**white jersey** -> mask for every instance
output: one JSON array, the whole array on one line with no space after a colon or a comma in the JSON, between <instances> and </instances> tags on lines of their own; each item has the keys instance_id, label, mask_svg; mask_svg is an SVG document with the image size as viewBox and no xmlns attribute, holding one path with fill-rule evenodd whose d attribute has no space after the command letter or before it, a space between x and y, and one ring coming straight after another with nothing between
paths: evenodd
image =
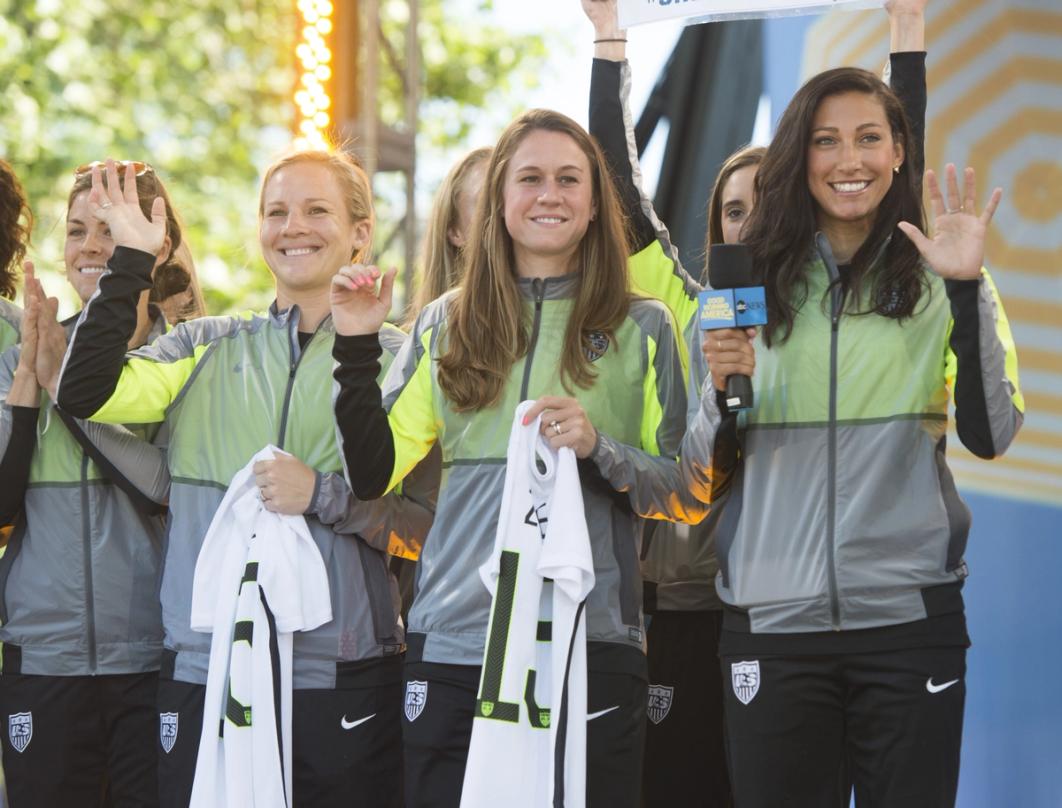
<instances>
[{"instance_id":1,"label":"white jersey","mask_svg":"<svg viewBox=\"0 0 1062 808\"><path fill-rule=\"evenodd\" d=\"M508 449L506 477L494 550L479 572L494 597L461 799L461 808L544 808L551 806L582 808L585 804L587 676L584 600L594 586L593 562L575 456L569 448L555 452L539 435L539 420L526 426L521 423L531 401L517 406Z\"/></svg>"},{"instance_id":2,"label":"white jersey","mask_svg":"<svg viewBox=\"0 0 1062 808\"><path fill-rule=\"evenodd\" d=\"M332 619L328 577L323 560L302 516L286 516L264 510L252 469L255 461L272 459L281 451L270 446L257 453L234 477L210 525L197 560L192 597L191 626L195 631L213 632L201 735L190 807L197 808L284 808L292 805L291 758L292 632L314 629Z\"/></svg>"}]
</instances>

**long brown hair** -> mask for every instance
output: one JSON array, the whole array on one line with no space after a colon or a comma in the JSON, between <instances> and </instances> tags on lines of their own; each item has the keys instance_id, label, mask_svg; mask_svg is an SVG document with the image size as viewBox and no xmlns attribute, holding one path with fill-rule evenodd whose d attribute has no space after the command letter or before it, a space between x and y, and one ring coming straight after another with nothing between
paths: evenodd
<instances>
[{"instance_id":1,"label":"long brown hair","mask_svg":"<svg viewBox=\"0 0 1062 808\"><path fill-rule=\"evenodd\" d=\"M172 204L168 193L162 181L153 168L148 167L136 176L136 187L139 205L145 216L150 219L153 202L156 197L161 197L165 203L166 233L170 240L169 252L165 259L153 272L153 286L151 300L157 299L160 292L173 287L173 277L189 274L182 267L176 256L182 243L182 224ZM68 197L67 211L78 196L87 193L91 190L91 173L86 172L75 175L75 180ZM119 186L124 188L125 172L119 167ZM107 184L107 177L105 172L101 172L104 188ZM196 316L203 315L206 311L200 311Z\"/></svg>"},{"instance_id":2,"label":"long brown hair","mask_svg":"<svg viewBox=\"0 0 1062 808\"><path fill-rule=\"evenodd\" d=\"M592 334L601 333L614 340L614 333L628 312L630 297L627 269L627 241L622 211L600 148L579 124L558 112L538 109L526 112L507 127L494 150L487 170L486 185L477 206L476 222L468 248L465 275L450 315L446 350L439 360L439 383L456 411L477 411L496 404L512 366L529 348L529 324L517 281L513 243L504 221L504 190L511 159L523 140L532 132L542 130L569 135L588 159L597 211L579 245L577 257L578 285L574 307L567 323L561 366L561 382L570 394L572 385L588 389L596 376L588 358Z\"/></svg>"},{"instance_id":3,"label":"long brown hair","mask_svg":"<svg viewBox=\"0 0 1062 808\"><path fill-rule=\"evenodd\" d=\"M807 157L814 115L825 98L853 91L874 97L883 107L894 141L904 147L905 159L877 209L872 229L853 257L848 280L850 306L858 307L863 300L862 286L870 286L863 310L853 309L856 314L874 313L900 320L911 316L928 286L918 250L904 234L894 235L898 221L906 221L924 229L924 215L920 194L921 178L915 174L914 160L906 159L907 146L912 142L909 123L899 100L888 86L869 71L848 67L818 73L799 89L784 112L772 142L758 170L754 185L756 202L743 236L766 288L769 320L763 331L766 344L789 337L798 311L807 299L807 266L817 228L816 204L810 192L807 177Z\"/></svg>"},{"instance_id":4,"label":"long brown hair","mask_svg":"<svg viewBox=\"0 0 1062 808\"><path fill-rule=\"evenodd\" d=\"M28 245L33 224L33 218L25 194L16 174L8 163L0 158L0 297L13 298L15 294L15 287L19 266Z\"/></svg>"},{"instance_id":5,"label":"long brown hair","mask_svg":"<svg viewBox=\"0 0 1062 808\"><path fill-rule=\"evenodd\" d=\"M423 265L419 275L416 292L405 319L408 328L412 325L420 311L428 304L459 283L463 269L463 249L456 246L450 241L449 233L459 225L459 198L466 190L464 186L467 177L475 168L489 159L492 151L490 147L481 147L470 152L451 169L437 190L423 241L422 254Z\"/></svg>"}]
</instances>

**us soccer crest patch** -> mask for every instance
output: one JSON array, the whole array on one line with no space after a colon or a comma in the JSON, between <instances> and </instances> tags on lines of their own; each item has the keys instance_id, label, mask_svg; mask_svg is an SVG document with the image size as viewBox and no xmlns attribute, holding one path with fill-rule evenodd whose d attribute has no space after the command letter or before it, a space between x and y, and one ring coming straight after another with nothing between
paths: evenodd
<instances>
[{"instance_id":1,"label":"us soccer crest patch","mask_svg":"<svg viewBox=\"0 0 1062 808\"><path fill-rule=\"evenodd\" d=\"M178 713L160 713L160 743L165 753L169 754L174 746L178 735Z\"/></svg>"},{"instance_id":2,"label":"us soccer crest patch","mask_svg":"<svg viewBox=\"0 0 1062 808\"><path fill-rule=\"evenodd\" d=\"M32 740L33 728L32 712L23 712L9 715L9 739L13 748L20 753L24 752Z\"/></svg>"},{"instance_id":3,"label":"us soccer crest patch","mask_svg":"<svg viewBox=\"0 0 1062 808\"><path fill-rule=\"evenodd\" d=\"M415 721L423 711L426 704L428 688L428 683L424 681L409 680L406 685L404 709L407 720L411 722Z\"/></svg>"},{"instance_id":4,"label":"us soccer crest patch","mask_svg":"<svg viewBox=\"0 0 1062 808\"><path fill-rule=\"evenodd\" d=\"M660 724L667 716L673 703L673 687L661 685L654 685L650 684L648 690L648 701L647 710L648 718L655 724Z\"/></svg>"},{"instance_id":5,"label":"us soccer crest patch","mask_svg":"<svg viewBox=\"0 0 1062 808\"><path fill-rule=\"evenodd\" d=\"M603 356L608 350L610 343L608 335L600 331L593 331L586 335L586 340L584 346L585 353L590 362L594 362Z\"/></svg>"},{"instance_id":6,"label":"us soccer crest patch","mask_svg":"<svg viewBox=\"0 0 1062 808\"><path fill-rule=\"evenodd\" d=\"M732 663L732 683L735 696L745 705L749 704L756 695L759 689L761 679L759 662L757 660Z\"/></svg>"}]
</instances>

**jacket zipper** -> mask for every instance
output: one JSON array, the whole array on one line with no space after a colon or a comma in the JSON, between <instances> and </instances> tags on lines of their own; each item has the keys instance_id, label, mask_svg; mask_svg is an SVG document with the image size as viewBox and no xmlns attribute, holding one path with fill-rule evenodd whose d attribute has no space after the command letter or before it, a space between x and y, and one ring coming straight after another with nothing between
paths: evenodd
<instances>
[{"instance_id":1,"label":"jacket zipper","mask_svg":"<svg viewBox=\"0 0 1062 808\"><path fill-rule=\"evenodd\" d=\"M311 335L304 348L300 349L297 358L295 352L298 341L297 321L292 318L288 331L290 358L290 369L282 409L281 420L278 435L278 448L285 449L286 431L296 372L299 365L314 339L320 328L320 322Z\"/></svg>"},{"instance_id":2,"label":"jacket zipper","mask_svg":"<svg viewBox=\"0 0 1062 808\"><path fill-rule=\"evenodd\" d=\"M827 541L828 579L832 628L836 631L841 631L840 609L836 565L836 482L837 460L837 376L839 329L839 321L844 305L844 289L838 285L833 287L831 296L830 376L828 430L828 483Z\"/></svg>"},{"instance_id":3,"label":"jacket zipper","mask_svg":"<svg viewBox=\"0 0 1062 808\"><path fill-rule=\"evenodd\" d=\"M96 631L94 609L94 590L92 568L92 557L91 534L89 512L88 471L89 457L82 451L80 492L81 499L83 542L83 568L86 605L86 638L88 649L89 669L95 673L97 666Z\"/></svg>"},{"instance_id":4,"label":"jacket zipper","mask_svg":"<svg viewBox=\"0 0 1062 808\"><path fill-rule=\"evenodd\" d=\"M545 280L535 277L532 281L532 288L534 295L534 303L535 307L532 330L526 357L520 397L520 401L527 400L532 363L540 330L542 309L545 290Z\"/></svg>"}]
</instances>

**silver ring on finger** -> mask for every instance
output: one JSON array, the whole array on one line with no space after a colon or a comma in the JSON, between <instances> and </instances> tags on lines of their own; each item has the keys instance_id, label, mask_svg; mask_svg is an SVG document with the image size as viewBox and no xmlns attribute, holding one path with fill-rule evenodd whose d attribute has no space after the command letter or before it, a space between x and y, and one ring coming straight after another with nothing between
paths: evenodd
<instances>
[{"instance_id":1,"label":"silver ring on finger","mask_svg":"<svg viewBox=\"0 0 1062 808\"><path fill-rule=\"evenodd\" d=\"M550 422L549 426L554 430L555 434L559 436L564 432L559 422L555 420Z\"/></svg>"},{"instance_id":2,"label":"silver ring on finger","mask_svg":"<svg viewBox=\"0 0 1062 808\"><path fill-rule=\"evenodd\" d=\"M962 211L962 207L956 209L945 208L945 214L948 215L952 215L958 213Z\"/></svg>"},{"instance_id":3,"label":"silver ring on finger","mask_svg":"<svg viewBox=\"0 0 1062 808\"><path fill-rule=\"evenodd\" d=\"M109 201L105 201L105 202L100 203L99 207L102 209L108 209L113 206L113 203Z\"/></svg>"}]
</instances>

